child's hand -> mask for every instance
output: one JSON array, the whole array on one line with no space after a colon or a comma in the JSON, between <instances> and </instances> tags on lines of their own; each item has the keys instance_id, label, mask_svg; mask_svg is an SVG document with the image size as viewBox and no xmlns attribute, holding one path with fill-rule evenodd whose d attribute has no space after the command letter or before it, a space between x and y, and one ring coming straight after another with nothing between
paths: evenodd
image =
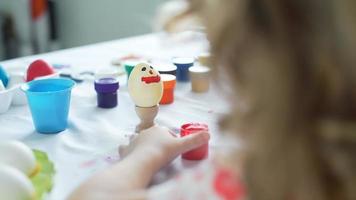
<instances>
[{"instance_id":1,"label":"child's hand","mask_svg":"<svg viewBox=\"0 0 356 200\"><path fill-rule=\"evenodd\" d=\"M128 146L121 146L119 150L121 156L124 157L134 154L144 155L152 158L152 162L156 164L158 169L164 166L170 162L179 155L183 153L198 147L209 142L210 137L208 132L202 132L186 136L182 138L178 137L173 133L166 128L157 126L155 126L146 130L145 130L140 133L132 140Z\"/></svg>"},{"instance_id":2,"label":"child's hand","mask_svg":"<svg viewBox=\"0 0 356 200\"><path fill-rule=\"evenodd\" d=\"M107 169L99 172L95 175L86 181L76 189L70 197L71 200L78 200L84 199L88 200L93 199L146 199L146 193L141 191L143 189L147 187L153 176L159 169L167 164L180 154L203 145L209 141L209 134L206 132L197 133L181 138L176 137L168 129L160 127L153 127L143 131L134 138L128 146L121 146L119 150L121 155L124 159Z\"/></svg>"}]
</instances>

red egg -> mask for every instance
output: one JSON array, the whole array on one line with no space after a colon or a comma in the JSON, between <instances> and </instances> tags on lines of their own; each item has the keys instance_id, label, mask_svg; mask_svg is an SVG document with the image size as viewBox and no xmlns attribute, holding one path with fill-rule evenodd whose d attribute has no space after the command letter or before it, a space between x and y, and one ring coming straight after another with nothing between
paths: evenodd
<instances>
[{"instance_id":1,"label":"red egg","mask_svg":"<svg viewBox=\"0 0 356 200\"><path fill-rule=\"evenodd\" d=\"M27 76L26 81L28 82L33 80L36 78L44 76L47 76L55 73L54 69L49 64L42 60L37 60L30 64L30 65L27 70Z\"/></svg>"}]
</instances>

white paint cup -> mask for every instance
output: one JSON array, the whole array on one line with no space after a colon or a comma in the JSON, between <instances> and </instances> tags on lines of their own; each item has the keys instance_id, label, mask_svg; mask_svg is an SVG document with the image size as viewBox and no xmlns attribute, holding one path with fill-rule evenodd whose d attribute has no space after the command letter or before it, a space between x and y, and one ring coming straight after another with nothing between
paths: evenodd
<instances>
[{"instance_id":1,"label":"white paint cup","mask_svg":"<svg viewBox=\"0 0 356 200\"><path fill-rule=\"evenodd\" d=\"M201 93L206 92L209 90L210 84L210 70L208 67L202 66L195 66L188 69L190 74L192 91L194 92Z\"/></svg>"}]
</instances>

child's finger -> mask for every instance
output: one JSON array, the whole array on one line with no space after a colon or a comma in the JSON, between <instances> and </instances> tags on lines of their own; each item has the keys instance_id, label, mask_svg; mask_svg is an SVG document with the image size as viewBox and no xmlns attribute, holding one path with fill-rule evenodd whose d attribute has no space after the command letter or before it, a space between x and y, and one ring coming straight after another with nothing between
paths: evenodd
<instances>
[{"instance_id":1,"label":"child's finger","mask_svg":"<svg viewBox=\"0 0 356 200\"><path fill-rule=\"evenodd\" d=\"M193 134L180 138L179 139L179 147L181 152L186 152L203 145L209 142L210 136L211 135L207 132L201 132Z\"/></svg>"},{"instance_id":2,"label":"child's finger","mask_svg":"<svg viewBox=\"0 0 356 200\"><path fill-rule=\"evenodd\" d=\"M119 146L118 150L120 157L126 157L124 156L128 153L127 152L128 145L122 145L120 146Z\"/></svg>"}]
</instances>

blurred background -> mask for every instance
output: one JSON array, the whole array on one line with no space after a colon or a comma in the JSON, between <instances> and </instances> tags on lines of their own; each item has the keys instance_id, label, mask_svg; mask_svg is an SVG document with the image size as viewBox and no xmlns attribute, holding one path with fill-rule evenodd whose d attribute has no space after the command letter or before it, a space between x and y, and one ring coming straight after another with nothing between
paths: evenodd
<instances>
[{"instance_id":1,"label":"blurred background","mask_svg":"<svg viewBox=\"0 0 356 200\"><path fill-rule=\"evenodd\" d=\"M152 32L157 10L166 0L64 0L0 0L0 61L13 58L40 53L105 41L131 36Z\"/></svg>"}]
</instances>

